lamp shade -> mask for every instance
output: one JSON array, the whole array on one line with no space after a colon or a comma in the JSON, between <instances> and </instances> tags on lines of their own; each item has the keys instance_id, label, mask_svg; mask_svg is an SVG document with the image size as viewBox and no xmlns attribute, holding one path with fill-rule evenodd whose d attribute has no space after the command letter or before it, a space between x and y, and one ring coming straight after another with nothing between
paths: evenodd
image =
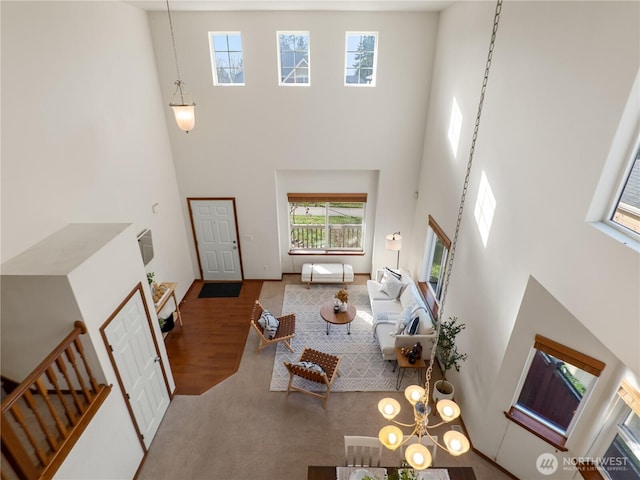
<instances>
[{"instance_id":1,"label":"lamp shade","mask_svg":"<svg viewBox=\"0 0 640 480\"><path fill-rule=\"evenodd\" d=\"M420 443L413 443L406 448L405 453L405 458L407 462L411 465L411 467L417 470L423 470L430 467L432 462L432 457L431 453L427 447Z\"/></svg>"},{"instance_id":2,"label":"lamp shade","mask_svg":"<svg viewBox=\"0 0 640 480\"><path fill-rule=\"evenodd\" d=\"M393 425L387 425L380 430L378 438L383 445L390 450L394 450L398 448L403 442L403 432L397 426Z\"/></svg>"},{"instance_id":3,"label":"lamp shade","mask_svg":"<svg viewBox=\"0 0 640 480\"><path fill-rule=\"evenodd\" d=\"M437 402L436 406L437 410L441 417L444 422L449 422L460 416L460 409L458 405L454 402L450 400L446 399L442 399Z\"/></svg>"},{"instance_id":4,"label":"lamp shade","mask_svg":"<svg viewBox=\"0 0 640 480\"><path fill-rule=\"evenodd\" d=\"M386 236L385 247L388 250L397 251L401 250L402 240L402 236L398 233L393 233L395 234L390 234Z\"/></svg>"},{"instance_id":5,"label":"lamp shade","mask_svg":"<svg viewBox=\"0 0 640 480\"><path fill-rule=\"evenodd\" d=\"M420 386L416 385L409 385L405 390L404 394L407 400L413 405L414 405L425 397L426 393L425 389Z\"/></svg>"},{"instance_id":6,"label":"lamp shade","mask_svg":"<svg viewBox=\"0 0 640 480\"><path fill-rule=\"evenodd\" d=\"M394 418L400 412L401 408L400 403L396 400L392 398L383 398L378 404L379 411L385 419L390 420Z\"/></svg>"},{"instance_id":7,"label":"lamp shade","mask_svg":"<svg viewBox=\"0 0 640 480\"><path fill-rule=\"evenodd\" d=\"M443 439L449 453L454 456L458 456L461 455L469 450L470 446L469 440L461 433L453 430L448 430L444 435Z\"/></svg>"},{"instance_id":8,"label":"lamp shade","mask_svg":"<svg viewBox=\"0 0 640 480\"><path fill-rule=\"evenodd\" d=\"M175 119L178 125L181 130L187 133L194 128L195 122L195 104L190 104L183 105L175 104L171 104L174 113Z\"/></svg>"}]
</instances>

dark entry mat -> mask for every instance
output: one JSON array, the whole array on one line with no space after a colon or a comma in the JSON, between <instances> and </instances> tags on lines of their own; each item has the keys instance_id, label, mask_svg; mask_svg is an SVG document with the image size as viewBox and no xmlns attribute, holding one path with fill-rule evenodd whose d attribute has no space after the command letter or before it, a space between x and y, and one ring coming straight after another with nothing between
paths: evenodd
<instances>
[{"instance_id":1,"label":"dark entry mat","mask_svg":"<svg viewBox=\"0 0 640 480\"><path fill-rule=\"evenodd\" d=\"M202 288L198 296L199 298L228 297L238 297L240 293L242 285L242 282L235 282L231 283L205 283Z\"/></svg>"}]
</instances>

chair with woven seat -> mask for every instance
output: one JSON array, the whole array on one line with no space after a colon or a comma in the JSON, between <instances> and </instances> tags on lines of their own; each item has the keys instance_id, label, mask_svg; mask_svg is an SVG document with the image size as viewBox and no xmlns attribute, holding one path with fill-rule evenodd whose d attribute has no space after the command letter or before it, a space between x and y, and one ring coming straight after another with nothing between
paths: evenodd
<instances>
[{"instance_id":1,"label":"chair with woven seat","mask_svg":"<svg viewBox=\"0 0 640 480\"><path fill-rule=\"evenodd\" d=\"M289 372L290 377L287 389L287 397L292 389L293 390L323 399L323 408L326 409L327 400L328 400L334 378L339 375L338 369L341 358L336 356L305 347L298 361L293 363L285 361L284 364ZM324 385L327 391L320 393L309 390L292 384L296 376L309 381Z\"/></svg>"},{"instance_id":2,"label":"chair with woven seat","mask_svg":"<svg viewBox=\"0 0 640 480\"><path fill-rule=\"evenodd\" d=\"M259 335L260 341L257 352L271 344L281 342L293 353L294 351L291 345L291 340L295 335L295 325L296 317L294 313L276 317L279 322L277 330L273 336L266 336L264 329L260 324L259 320L265 310L259 300L256 300L251 317L251 325Z\"/></svg>"},{"instance_id":3,"label":"chair with woven seat","mask_svg":"<svg viewBox=\"0 0 640 480\"><path fill-rule=\"evenodd\" d=\"M372 467L379 467L382 450L382 444L378 437L360 436L344 436L345 456L345 466Z\"/></svg>"}]
</instances>

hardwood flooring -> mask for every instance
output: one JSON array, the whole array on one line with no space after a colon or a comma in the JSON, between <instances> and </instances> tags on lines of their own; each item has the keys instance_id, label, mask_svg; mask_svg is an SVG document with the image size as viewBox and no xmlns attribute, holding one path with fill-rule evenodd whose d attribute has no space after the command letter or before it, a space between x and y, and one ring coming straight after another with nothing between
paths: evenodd
<instances>
[{"instance_id":1,"label":"hardwood flooring","mask_svg":"<svg viewBox=\"0 0 640 480\"><path fill-rule=\"evenodd\" d=\"M203 282L196 279L179 305L184 326L177 325L165 338L165 343L176 386L176 395L200 395L236 372L239 366L249 330L250 317L255 301L259 297L263 281L244 280L239 297L221 298L197 298Z\"/></svg>"}]
</instances>

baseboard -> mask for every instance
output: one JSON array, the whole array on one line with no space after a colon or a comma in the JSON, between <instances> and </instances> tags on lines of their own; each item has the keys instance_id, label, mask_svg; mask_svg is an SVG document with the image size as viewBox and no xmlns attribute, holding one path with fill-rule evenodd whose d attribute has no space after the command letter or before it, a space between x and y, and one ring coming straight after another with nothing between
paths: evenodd
<instances>
[{"instance_id":1,"label":"baseboard","mask_svg":"<svg viewBox=\"0 0 640 480\"><path fill-rule=\"evenodd\" d=\"M497 463L492 459L481 452L474 447L472 447L472 451L489 463L494 467L502 472L506 475L515 480L521 480L516 476L514 475L503 467Z\"/></svg>"}]
</instances>

